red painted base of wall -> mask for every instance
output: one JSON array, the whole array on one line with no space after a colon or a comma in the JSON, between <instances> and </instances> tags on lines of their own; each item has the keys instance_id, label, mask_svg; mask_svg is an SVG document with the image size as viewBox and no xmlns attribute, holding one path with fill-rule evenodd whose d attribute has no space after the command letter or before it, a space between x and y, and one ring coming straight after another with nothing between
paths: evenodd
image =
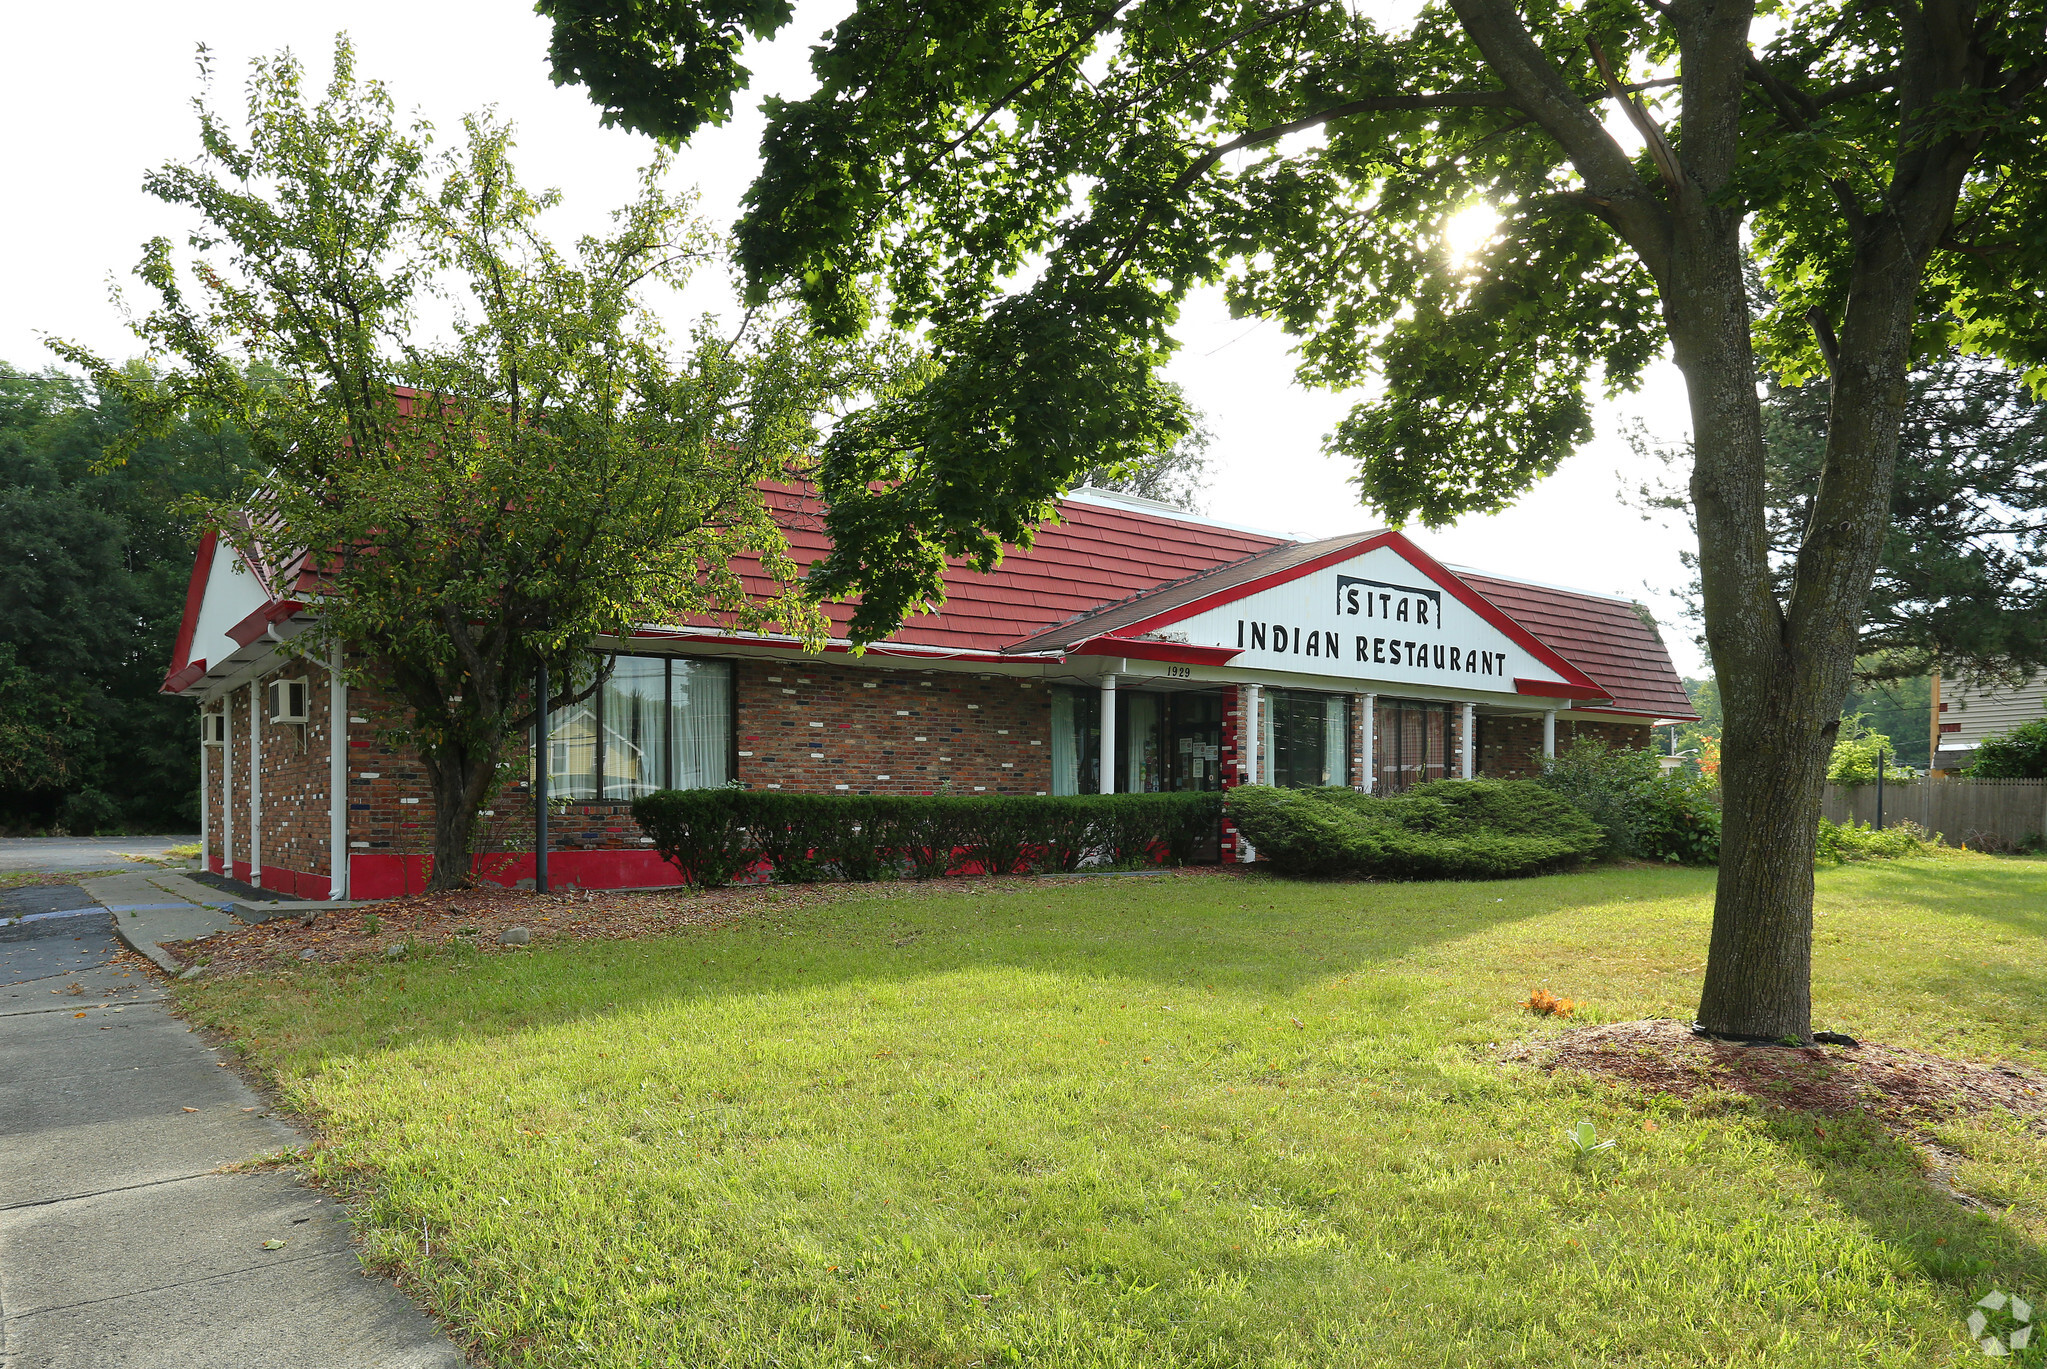
<instances>
[{"instance_id":1,"label":"red painted base of wall","mask_svg":"<svg viewBox=\"0 0 2047 1369\"><path fill-rule=\"evenodd\" d=\"M670 886L683 883L679 870L650 849L550 852L550 884L556 888L613 889ZM432 856L422 854L354 854L350 864L350 896L356 900L394 898L423 892L432 869ZM534 856L530 851L476 855L472 859L472 872L477 879L509 887L534 877Z\"/></svg>"}]
</instances>

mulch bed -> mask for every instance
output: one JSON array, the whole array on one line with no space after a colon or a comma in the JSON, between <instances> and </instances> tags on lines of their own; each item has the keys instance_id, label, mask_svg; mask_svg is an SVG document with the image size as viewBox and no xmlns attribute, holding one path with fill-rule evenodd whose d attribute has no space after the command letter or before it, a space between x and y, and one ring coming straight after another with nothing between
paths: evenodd
<instances>
[{"instance_id":1,"label":"mulch bed","mask_svg":"<svg viewBox=\"0 0 2047 1369\"><path fill-rule=\"evenodd\" d=\"M623 940L718 926L844 900L1009 894L1038 889L1063 877L1052 875L807 885L743 885L708 891L670 890L576 891L544 894L489 885L448 894L413 896L359 907L283 915L255 925L218 932L202 940L165 944L181 965L204 964L207 977L324 963L379 959L409 942L428 947L462 942L490 952L520 949L500 943L500 934L515 927L527 929L534 943L566 940ZM1232 867L1202 867L1164 871L1127 880L1131 883L1232 876Z\"/></svg>"},{"instance_id":2,"label":"mulch bed","mask_svg":"<svg viewBox=\"0 0 2047 1369\"><path fill-rule=\"evenodd\" d=\"M1855 1046L1747 1047L1702 1039L1674 1019L1653 1019L1579 1028L1550 1039L1510 1047L1505 1056L1550 1072L1569 1071L1617 1080L1686 1100L1713 1089L1744 1095L1769 1107L1823 1113L1869 1115L1894 1129L1914 1130L1954 1113L2014 1112L2033 1128L2047 1136L2047 1074L2015 1065L1959 1062L1924 1052L1867 1042Z\"/></svg>"}]
</instances>

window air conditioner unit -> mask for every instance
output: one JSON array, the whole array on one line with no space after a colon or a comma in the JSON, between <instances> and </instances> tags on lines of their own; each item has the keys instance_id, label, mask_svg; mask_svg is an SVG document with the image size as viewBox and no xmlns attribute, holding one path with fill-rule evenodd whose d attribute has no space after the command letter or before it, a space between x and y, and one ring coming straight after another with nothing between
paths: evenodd
<instances>
[{"instance_id":1,"label":"window air conditioner unit","mask_svg":"<svg viewBox=\"0 0 2047 1369\"><path fill-rule=\"evenodd\" d=\"M304 725L308 720L308 685L304 678L274 680L268 685L269 721L274 724Z\"/></svg>"},{"instance_id":2,"label":"window air conditioner unit","mask_svg":"<svg viewBox=\"0 0 2047 1369\"><path fill-rule=\"evenodd\" d=\"M209 746L220 746L224 744L227 725L227 717L224 710L219 712L203 712L199 715L201 728L202 744Z\"/></svg>"}]
</instances>

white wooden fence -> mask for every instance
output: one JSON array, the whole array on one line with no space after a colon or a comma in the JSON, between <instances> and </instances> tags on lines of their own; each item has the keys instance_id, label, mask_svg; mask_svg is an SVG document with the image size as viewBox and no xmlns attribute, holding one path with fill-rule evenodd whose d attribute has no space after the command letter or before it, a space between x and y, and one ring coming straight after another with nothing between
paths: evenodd
<instances>
[{"instance_id":1,"label":"white wooden fence","mask_svg":"<svg viewBox=\"0 0 2047 1369\"><path fill-rule=\"evenodd\" d=\"M1907 819L1943 835L1950 844L1985 845L2015 844L2047 833L2047 779L1976 779L1958 778L1885 783L1883 797L1883 818L1885 826ZM1830 783L1824 786L1822 812L1830 821L1876 822L1878 797L1876 785L1843 786Z\"/></svg>"}]
</instances>

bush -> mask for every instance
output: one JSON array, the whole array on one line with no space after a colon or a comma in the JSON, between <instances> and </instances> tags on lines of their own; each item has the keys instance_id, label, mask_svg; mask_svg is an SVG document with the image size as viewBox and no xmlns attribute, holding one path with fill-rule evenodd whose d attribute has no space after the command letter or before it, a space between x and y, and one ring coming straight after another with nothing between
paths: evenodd
<instances>
[{"instance_id":1,"label":"bush","mask_svg":"<svg viewBox=\"0 0 2047 1369\"><path fill-rule=\"evenodd\" d=\"M1612 748L1594 739L1581 739L1546 763L1538 784L1565 799L1602 829L1605 835L1597 854L1602 858L1631 857L1697 864L1715 864L1719 856L1721 817L1716 783L1708 777L1664 773L1654 753L1645 749Z\"/></svg>"},{"instance_id":2,"label":"bush","mask_svg":"<svg viewBox=\"0 0 2047 1369\"><path fill-rule=\"evenodd\" d=\"M655 846L694 886L714 887L763 862L783 882L806 883L828 878L869 880L904 874L931 879L970 868L991 874L1070 870L1092 863L1125 864L1186 863L1213 839L1221 813L1220 794L1189 794L985 797L876 795L810 795L728 789L661 791L634 801L632 815Z\"/></svg>"},{"instance_id":3,"label":"bush","mask_svg":"<svg viewBox=\"0 0 2047 1369\"><path fill-rule=\"evenodd\" d=\"M1829 760L1827 779L1836 784L1854 786L1876 783L1880 762L1886 779L1893 781L1909 781L1919 777L1918 772L1896 764L1896 747L1888 736L1868 727L1862 712L1842 716L1835 744Z\"/></svg>"},{"instance_id":4,"label":"bush","mask_svg":"<svg viewBox=\"0 0 2047 1369\"><path fill-rule=\"evenodd\" d=\"M112 835L122 830L122 813L120 805L111 797L97 788L88 786L65 797L59 811L58 823L74 836Z\"/></svg>"},{"instance_id":5,"label":"bush","mask_svg":"<svg viewBox=\"0 0 2047 1369\"><path fill-rule=\"evenodd\" d=\"M1598 850L1604 833L1569 802L1532 781L1444 781L1418 785L1403 794L1381 798L1342 788L1284 790L1265 786L1240 786L1229 793L1228 810L1240 830L1276 869L1288 874L1365 876L1406 879L1511 877L1566 866Z\"/></svg>"},{"instance_id":6,"label":"bush","mask_svg":"<svg viewBox=\"0 0 2047 1369\"><path fill-rule=\"evenodd\" d=\"M1941 836L1907 820L1881 830L1853 821L1839 825L1821 817L1818 827L1817 861L1836 864L1873 859L1887 859L1926 854L1943 847Z\"/></svg>"},{"instance_id":7,"label":"bush","mask_svg":"<svg viewBox=\"0 0 2047 1369\"><path fill-rule=\"evenodd\" d=\"M2047 718L2020 725L1998 736L1989 738L1980 744L1966 773L1970 778L2047 778Z\"/></svg>"}]
</instances>

